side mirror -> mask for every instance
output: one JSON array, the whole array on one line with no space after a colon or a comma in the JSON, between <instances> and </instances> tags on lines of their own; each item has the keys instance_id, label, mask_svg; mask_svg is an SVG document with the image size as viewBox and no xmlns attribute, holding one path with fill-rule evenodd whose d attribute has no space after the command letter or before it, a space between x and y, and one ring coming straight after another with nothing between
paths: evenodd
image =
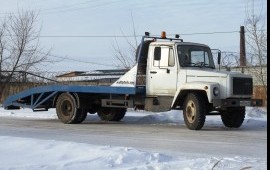
<instances>
[{"instance_id":1,"label":"side mirror","mask_svg":"<svg viewBox=\"0 0 270 170\"><path fill-rule=\"evenodd\" d=\"M221 52L219 50L218 55L218 65L220 65L221 61Z\"/></svg>"},{"instance_id":2,"label":"side mirror","mask_svg":"<svg viewBox=\"0 0 270 170\"><path fill-rule=\"evenodd\" d=\"M155 47L154 52L154 60L159 60L157 61L161 60L161 47Z\"/></svg>"}]
</instances>

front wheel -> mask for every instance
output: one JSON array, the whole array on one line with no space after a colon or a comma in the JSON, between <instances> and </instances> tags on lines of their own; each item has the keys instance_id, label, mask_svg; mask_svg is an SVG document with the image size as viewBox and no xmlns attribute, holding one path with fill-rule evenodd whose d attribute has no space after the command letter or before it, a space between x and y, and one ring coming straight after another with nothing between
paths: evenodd
<instances>
[{"instance_id":1,"label":"front wheel","mask_svg":"<svg viewBox=\"0 0 270 170\"><path fill-rule=\"evenodd\" d=\"M97 113L101 120L110 121L119 121L124 117L126 113L126 109L124 108L101 108Z\"/></svg>"},{"instance_id":2,"label":"front wheel","mask_svg":"<svg viewBox=\"0 0 270 170\"><path fill-rule=\"evenodd\" d=\"M242 124L244 120L245 116L245 107L238 107L234 108L229 108L225 109L227 110L221 111L221 118L223 123L226 127L233 128L239 128Z\"/></svg>"},{"instance_id":3,"label":"front wheel","mask_svg":"<svg viewBox=\"0 0 270 170\"><path fill-rule=\"evenodd\" d=\"M183 114L185 123L188 128L192 130L199 130L203 127L205 120L206 111L207 111L206 102L203 96L204 95L193 93L190 94L189 93L185 100L184 105Z\"/></svg>"}]
</instances>

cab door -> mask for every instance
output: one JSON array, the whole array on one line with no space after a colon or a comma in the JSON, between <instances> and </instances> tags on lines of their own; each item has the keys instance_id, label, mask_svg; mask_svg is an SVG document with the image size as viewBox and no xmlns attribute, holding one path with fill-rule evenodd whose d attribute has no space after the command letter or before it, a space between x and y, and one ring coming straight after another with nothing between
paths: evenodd
<instances>
[{"instance_id":1,"label":"cab door","mask_svg":"<svg viewBox=\"0 0 270 170\"><path fill-rule=\"evenodd\" d=\"M148 65L149 66L147 72L147 83L146 92L148 96L174 96L176 91L177 85L177 74L178 72L176 59L174 51L173 46L158 46L160 47L156 47L152 48L152 51L150 55L150 59Z\"/></svg>"}]
</instances>

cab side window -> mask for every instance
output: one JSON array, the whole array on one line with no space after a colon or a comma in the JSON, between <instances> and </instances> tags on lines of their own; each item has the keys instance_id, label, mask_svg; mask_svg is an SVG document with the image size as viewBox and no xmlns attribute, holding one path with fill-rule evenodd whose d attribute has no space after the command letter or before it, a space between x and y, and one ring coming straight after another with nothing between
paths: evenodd
<instances>
[{"instance_id":1,"label":"cab side window","mask_svg":"<svg viewBox=\"0 0 270 170\"><path fill-rule=\"evenodd\" d=\"M173 67L175 64L175 57L173 52L173 48L171 47L166 46L162 46L160 47L155 47L157 48L161 48L160 56L160 60L154 60L153 65L153 66L158 67Z\"/></svg>"}]
</instances>

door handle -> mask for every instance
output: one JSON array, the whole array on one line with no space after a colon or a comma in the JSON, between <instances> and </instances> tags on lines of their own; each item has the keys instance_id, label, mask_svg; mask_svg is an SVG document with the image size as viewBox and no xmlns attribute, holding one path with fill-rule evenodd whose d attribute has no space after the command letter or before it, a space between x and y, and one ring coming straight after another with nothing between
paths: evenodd
<instances>
[{"instance_id":1,"label":"door handle","mask_svg":"<svg viewBox=\"0 0 270 170\"><path fill-rule=\"evenodd\" d=\"M156 74L158 72L154 71L150 71L151 74Z\"/></svg>"}]
</instances>

